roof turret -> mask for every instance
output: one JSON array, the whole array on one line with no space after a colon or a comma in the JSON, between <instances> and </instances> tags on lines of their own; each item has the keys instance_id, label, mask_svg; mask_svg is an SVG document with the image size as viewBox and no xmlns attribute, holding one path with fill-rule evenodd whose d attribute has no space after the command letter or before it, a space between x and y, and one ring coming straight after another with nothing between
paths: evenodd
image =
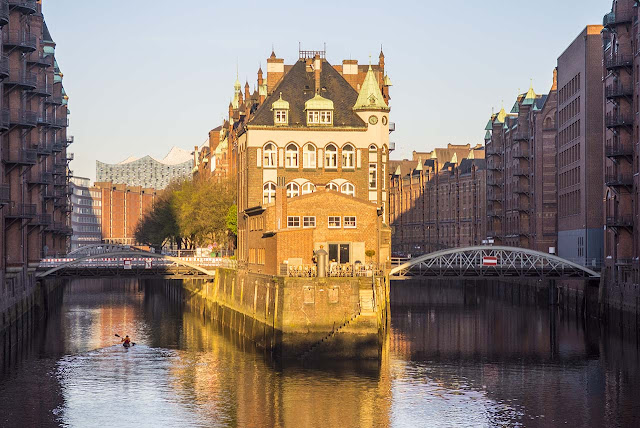
<instances>
[{"instance_id":1,"label":"roof turret","mask_svg":"<svg viewBox=\"0 0 640 428\"><path fill-rule=\"evenodd\" d=\"M530 87L527 93L526 93L524 101L523 100L522 105L533 105L537 96L536 95L533 89L532 82L530 86Z\"/></svg>"},{"instance_id":2,"label":"roof turret","mask_svg":"<svg viewBox=\"0 0 640 428\"><path fill-rule=\"evenodd\" d=\"M375 75L370 65L362 85L356 102L353 108L355 110L378 110L387 111L390 109L385 102Z\"/></svg>"}]
</instances>

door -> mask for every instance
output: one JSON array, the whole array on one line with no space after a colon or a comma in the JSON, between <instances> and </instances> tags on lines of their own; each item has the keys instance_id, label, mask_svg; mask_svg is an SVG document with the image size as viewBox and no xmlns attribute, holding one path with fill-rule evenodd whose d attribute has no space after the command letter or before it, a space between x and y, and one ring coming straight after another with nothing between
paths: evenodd
<instances>
[{"instance_id":1,"label":"door","mask_svg":"<svg viewBox=\"0 0 640 428\"><path fill-rule=\"evenodd\" d=\"M350 263L350 243L342 243L338 244L329 244L329 262L336 262L340 264L345 264Z\"/></svg>"}]
</instances>

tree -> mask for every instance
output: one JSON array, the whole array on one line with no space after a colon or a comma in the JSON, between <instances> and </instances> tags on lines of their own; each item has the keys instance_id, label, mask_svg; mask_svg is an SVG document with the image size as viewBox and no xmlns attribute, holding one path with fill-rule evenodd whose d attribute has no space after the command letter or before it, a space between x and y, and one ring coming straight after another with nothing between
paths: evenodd
<instances>
[{"instance_id":1,"label":"tree","mask_svg":"<svg viewBox=\"0 0 640 428\"><path fill-rule=\"evenodd\" d=\"M237 206L238 205L234 204L229 207L227 214L226 221L227 229L235 236L237 236Z\"/></svg>"}]
</instances>

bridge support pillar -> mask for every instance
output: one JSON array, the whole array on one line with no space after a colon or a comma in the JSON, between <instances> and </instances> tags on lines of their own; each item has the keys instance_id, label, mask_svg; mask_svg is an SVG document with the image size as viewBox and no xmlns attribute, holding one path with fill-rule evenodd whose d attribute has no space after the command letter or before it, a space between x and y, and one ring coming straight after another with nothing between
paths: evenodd
<instances>
[{"instance_id":1,"label":"bridge support pillar","mask_svg":"<svg viewBox=\"0 0 640 428\"><path fill-rule=\"evenodd\" d=\"M558 290L556 280L552 279L548 279L550 280L547 280L549 293L549 305L552 306L558 305Z\"/></svg>"}]
</instances>

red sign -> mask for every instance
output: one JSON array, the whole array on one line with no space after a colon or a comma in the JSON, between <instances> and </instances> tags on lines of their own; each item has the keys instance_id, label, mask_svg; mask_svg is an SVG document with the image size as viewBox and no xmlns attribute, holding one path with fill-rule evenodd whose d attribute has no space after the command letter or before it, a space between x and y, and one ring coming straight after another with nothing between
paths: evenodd
<instances>
[{"instance_id":1,"label":"red sign","mask_svg":"<svg viewBox=\"0 0 640 428\"><path fill-rule=\"evenodd\" d=\"M493 256L483 256L483 266L497 266L497 257Z\"/></svg>"}]
</instances>

